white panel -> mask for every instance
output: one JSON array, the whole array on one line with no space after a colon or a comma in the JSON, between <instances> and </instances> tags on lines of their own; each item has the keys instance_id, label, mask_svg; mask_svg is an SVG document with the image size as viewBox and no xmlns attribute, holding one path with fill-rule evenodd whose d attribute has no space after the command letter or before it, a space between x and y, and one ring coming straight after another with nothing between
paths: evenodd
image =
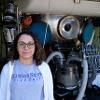
<instances>
[{"instance_id":1,"label":"white panel","mask_svg":"<svg viewBox=\"0 0 100 100\"><path fill-rule=\"evenodd\" d=\"M80 3L74 3L73 0L15 0L17 1L16 3L18 6L22 11L22 12L35 13L42 13L57 14L63 14L76 15L91 16L100 16L100 2L91 1L87 1L81 0Z\"/></svg>"}]
</instances>

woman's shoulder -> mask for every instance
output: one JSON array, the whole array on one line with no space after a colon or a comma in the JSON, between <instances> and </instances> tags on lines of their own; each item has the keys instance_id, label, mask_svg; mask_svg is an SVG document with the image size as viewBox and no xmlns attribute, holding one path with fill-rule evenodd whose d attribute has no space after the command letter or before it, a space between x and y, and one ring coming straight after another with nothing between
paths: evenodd
<instances>
[{"instance_id":1,"label":"woman's shoulder","mask_svg":"<svg viewBox=\"0 0 100 100\"><path fill-rule=\"evenodd\" d=\"M7 70L11 67L8 66L10 66L15 62L13 61L7 61L4 65L2 69L3 70Z\"/></svg>"},{"instance_id":2,"label":"woman's shoulder","mask_svg":"<svg viewBox=\"0 0 100 100\"><path fill-rule=\"evenodd\" d=\"M7 61L4 65L3 68L7 68L7 67L10 62L11 61Z\"/></svg>"},{"instance_id":3,"label":"woman's shoulder","mask_svg":"<svg viewBox=\"0 0 100 100\"><path fill-rule=\"evenodd\" d=\"M47 64L44 60L39 66L40 69L45 69L43 70L49 69L50 66L48 64L48 62Z\"/></svg>"},{"instance_id":4,"label":"woman's shoulder","mask_svg":"<svg viewBox=\"0 0 100 100\"><path fill-rule=\"evenodd\" d=\"M5 73L9 71L9 62L6 62L2 67L1 73Z\"/></svg>"},{"instance_id":5,"label":"woman's shoulder","mask_svg":"<svg viewBox=\"0 0 100 100\"><path fill-rule=\"evenodd\" d=\"M49 64L44 61L41 63L41 66L49 67Z\"/></svg>"}]
</instances>

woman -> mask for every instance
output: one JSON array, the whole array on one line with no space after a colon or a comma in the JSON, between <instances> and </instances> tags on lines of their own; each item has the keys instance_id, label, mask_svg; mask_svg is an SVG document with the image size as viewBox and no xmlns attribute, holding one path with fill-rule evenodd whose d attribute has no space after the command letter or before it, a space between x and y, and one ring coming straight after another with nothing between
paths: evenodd
<instances>
[{"instance_id":1,"label":"woman","mask_svg":"<svg viewBox=\"0 0 100 100\"><path fill-rule=\"evenodd\" d=\"M45 58L44 50L42 48L38 41L33 34L33 33L28 32L24 32L17 35L14 41L13 53L11 55L11 60L6 64L4 66L0 76L0 100L54 100L53 95L53 84L51 72L49 67L48 64L43 61Z\"/></svg>"}]
</instances>

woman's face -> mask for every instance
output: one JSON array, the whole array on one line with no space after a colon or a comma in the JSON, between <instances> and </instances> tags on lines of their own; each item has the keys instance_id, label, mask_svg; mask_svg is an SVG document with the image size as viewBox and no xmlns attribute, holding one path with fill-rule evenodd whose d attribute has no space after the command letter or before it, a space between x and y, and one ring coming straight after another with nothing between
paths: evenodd
<instances>
[{"instance_id":1,"label":"woman's face","mask_svg":"<svg viewBox=\"0 0 100 100\"><path fill-rule=\"evenodd\" d=\"M18 41L17 45L17 49L19 54L19 58L24 60L25 59L29 59L27 60L31 59L32 61L35 50L35 43L33 39L30 35L24 34L25 35L21 35Z\"/></svg>"}]
</instances>

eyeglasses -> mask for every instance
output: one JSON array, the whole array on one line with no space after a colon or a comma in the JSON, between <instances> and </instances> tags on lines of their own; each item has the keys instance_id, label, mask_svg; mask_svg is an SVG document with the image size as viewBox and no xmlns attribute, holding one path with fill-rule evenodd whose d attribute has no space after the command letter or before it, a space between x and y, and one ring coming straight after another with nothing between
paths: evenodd
<instances>
[{"instance_id":1,"label":"eyeglasses","mask_svg":"<svg viewBox=\"0 0 100 100\"><path fill-rule=\"evenodd\" d=\"M36 44L32 42L26 43L22 41L19 41L18 43L18 47L22 48L26 48L26 46L30 49L34 47L35 45Z\"/></svg>"}]
</instances>

